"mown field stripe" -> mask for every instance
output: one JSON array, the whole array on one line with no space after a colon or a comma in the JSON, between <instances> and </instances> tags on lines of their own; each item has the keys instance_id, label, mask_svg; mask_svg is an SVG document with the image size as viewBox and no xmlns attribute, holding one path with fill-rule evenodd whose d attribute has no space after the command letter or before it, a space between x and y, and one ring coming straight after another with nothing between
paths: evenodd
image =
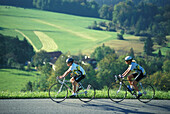
<instances>
[{"instance_id":1,"label":"mown field stripe","mask_svg":"<svg viewBox=\"0 0 170 114\"><path fill-rule=\"evenodd\" d=\"M35 50L36 52L39 51L35 46L32 41L31 41L29 37L28 37L22 32L16 29L14 30L19 33L23 36L28 40Z\"/></svg>"},{"instance_id":2,"label":"mown field stripe","mask_svg":"<svg viewBox=\"0 0 170 114\"><path fill-rule=\"evenodd\" d=\"M77 36L83 38L94 41L98 40L97 39L93 37L86 35L88 34L84 34L77 32L73 31L69 29L67 29L63 27L53 24L52 24L48 22L37 19L31 19L37 22L43 23L44 24L49 25L62 30L68 32Z\"/></svg>"},{"instance_id":3,"label":"mown field stripe","mask_svg":"<svg viewBox=\"0 0 170 114\"><path fill-rule=\"evenodd\" d=\"M37 35L37 36L40 40L43 46L41 49L43 50L50 51L56 51L58 48L57 44L55 43L53 39L48 36L44 33L39 31L34 31L35 35Z\"/></svg>"}]
</instances>

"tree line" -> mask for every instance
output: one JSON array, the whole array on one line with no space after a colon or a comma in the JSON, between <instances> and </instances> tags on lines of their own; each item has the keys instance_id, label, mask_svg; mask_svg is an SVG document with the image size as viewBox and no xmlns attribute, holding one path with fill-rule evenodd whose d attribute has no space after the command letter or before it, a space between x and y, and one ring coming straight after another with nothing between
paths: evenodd
<instances>
[{"instance_id":1,"label":"tree line","mask_svg":"<svg viewBox=\"0 0 170 114\"><path fill-rule=\"evenodd\" d=\"M167 6L165 5L170 4L170 1L168 0L133 0L133 1L136 5L142 3L140 2L150 3L154 4L158 6ZM113 6L119 3L120 2L124 2L128 0L93 0L95 1L101 6L105 5L103 4Z\"/></svg>"},{"instance_id":2,"label":"tree line","mask_svg":"<svg viewBox=\"0 0 170 114\"><path fill-rule=\"evenodd\" d=\"M91 57L97 60L97 65L95 66L90 65L92 64L85 65L80 62L81 58L73 56L76 62L84 68L86 72L86 77L83 81L83 83L89 83L93 84L96 89L102 89L109 86L110 84L114 82L114 75L122 74L126 69L127 69L128 65L126 65L124 59L127 55L131 55L136 61L139 64L146 70L147 74L147 78L143 79L144 82L152 83L154 87L158 90L168 91L170 88L170 82L169 84L170 78L170 69L169 71L170 63L170 54L167 54L167 55L163 57L155 56L146 56L148 55L142 56L136 56L135 57L134 52L132 47L126 55L120 56L115 53L115 50L103 44L102 46L97 47L91 55ZM48 91L49 87L53 84L56 83L56 76L59 76L63 74L68 68L68 67L65 62L65 61L70 54L65 54L61 55L57 60L55 64L55 71L51 68L50 64L41 65L40 63L38 68L41 72L41 77L35 81L30 83L30 82L25 86L30 87L28 84L31 84L31 90L34 91ZM45 53L45 51L41 51L36 53L34 57L35 61L38 61L38 58L36 56L42 57L41 60L49 60L45 56L41 56ZM67 75L66 79L70 79L69 75L68 77ZM32 64L38 64L36 63L32 62L34 63Z\"/></svg>"},{"instance_id":3,"label":"tree line","mask_svg":"<svg viewBox=\"0 0 170 114\"><path fill-rule=\"evenodd\" d=\"M76 62L82 66L85 70L87 74L86 78L85 78L83 83L92 83L96 89L102 89L109 86L109 84L113 82L114 80L114 75L121 74L123 73L128 66L125 64L124 60L125 56L130 55L146 70L148 76L145 81L147 82L148 81L154 85L158 90L162 90L167 91L170 89L169 80L170 82L170 51L167 51L167 52L166 56L160 56L158 52L158 56L150 56L146 55L142 56L135 56L135 52L134 52L132 47L127 54L122 56L116 54L114 49L111 48L103 44L103 45L98 47L92 52L90 56L95 59L96 59L97 63L95 66L90 65L92 64L85 65L80 62L85 55L80 54L79 56L73 56ZM32 58L31 64L33 65L30 66L37 66L39 71L42 72L40 76L36 81L32 82L29 81L26 85L22 90L23 91L29 90L34 91L48 91L49 87L56 82L56 76L59 76L63 74L68 68L65 62L65 61L70 54L70 53L63 54L59 57L55 63L55 72L52 68L50 64L46 64L50 61L50 56L48 56L46 51L42 50L39 52L34 53L33 47L29 44L25 38L23 40L19 40L17 36L16 37L4 36L0 33L0 67L6 67L24 69L24 63ZM71 78L68 75L67 79ZM29 64L28 67L30 67Z\"/></svg>"},{"instance_id":4,"label":"tree line","mask_svg":"<svg viewBox=\"0 0 170 114\"><path fill-rule=\"evenodd\" d=\"M106 19L110 20L114 23L112 25L115 30L118 30L123 29L127 34L131 34L139 36L152 36L158 44L159 45L165 45L166 39L166 35L169 35L170 33L168 32L170 29L170 19L169 17L170 5L167 4L165 7L157 7L156 5L142 2L139 4L135 5L134 2L130 1L125 1L127 2L120 2L113 7L113 6L104 5L100 8L99 13L100 17Z\"/></svg>"},{"instance_id":5,"label":"tree line","mask_svg":"<svg viewBox=\"0 0 170 114\"><path fill-rule=\"evenodd\" d=\"M0 67L11 67L16 68L23 69L24 66L26 61L30 60L31 58L35 53L31 44L27 42L28 41L24 38L23 40L18 40L20 39L16 36L17 37L5 36L1 34L0 35Z\"/></svg>"},{"instance_id":6,"label":"tree line","mask_svg":"<svg viewBox=\"0 0 170 114\"><path fill-rule=\"evenodd\" d=\"M98 17L98 11L99 7L97 3L93 1L88 2L87 0L1 0L0 3L2 5L8 5L20 7L29 8L37 8L37 9L50 11L64 13L76 15L82 16L97 17Z\"/></svg>"}]
</instances>

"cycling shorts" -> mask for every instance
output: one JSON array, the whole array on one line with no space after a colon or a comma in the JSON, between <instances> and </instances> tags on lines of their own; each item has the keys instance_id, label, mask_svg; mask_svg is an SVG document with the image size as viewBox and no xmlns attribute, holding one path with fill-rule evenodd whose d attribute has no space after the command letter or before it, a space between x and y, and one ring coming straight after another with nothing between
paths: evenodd
<instances>
[{"instance_id":1,"label":"cycling shorts","mask_svg":"<svg viewBox=\"0 0 170 114\"><path fill-rule=\"evenodd\" d=\"M85 75L78 75L74 76L74 78L76 82L80 82L81 80L85 78Z\"/></svg>"},{"instance_id":2,"label":"cycling shorts","mask_svg":"<svg viewBox=\"0 0 170 114\"><path fill-rule=\"evenodd\" d=\"M134 73L132 74L135 79L135 81L139 82L142 78L146 77L147 76L142 74L144 73Z\"/></svg>"}]
</instances>

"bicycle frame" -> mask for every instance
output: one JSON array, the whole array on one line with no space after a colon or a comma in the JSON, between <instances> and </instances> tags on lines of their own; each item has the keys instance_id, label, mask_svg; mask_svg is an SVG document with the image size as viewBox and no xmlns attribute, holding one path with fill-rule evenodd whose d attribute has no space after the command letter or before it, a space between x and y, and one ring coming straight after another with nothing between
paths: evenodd
<instances>
[{"instance_id":1,"label":"bicycle frame","mask_svg":"<svg viewBox=\"0 0 170 114\"><path fill-rule=\"evenodd\" d=\"M136 90L133 90L133 91L128 88L126 83L124 82L128 81L129 81L129 80L125 80L123 77L123 79L120 77L115 75L115 83L114 83L111 85L110 86L108 90L108 95L111 100L115 102L119 102L123 101L126 97L127 95L127 91L128 91L137 99L141 102L146 103L150 102L154 97L155 93L155 91L152 85L151 84L143 83L143 85L140 81L138 84L139 90L141 91L142 95L138 95ZM114 88L116 88L116 92L115 90ZM135 81L133 80L131 80L131 81Z\"/></svg>"},{"instance_id":2,"label":"bicycle frame","mask_svg":"<svg viewBox=\"0 0 170 114\"><path fill-rule=\"evenodd\" d=\"M58 92L56 93L60 93L62 89L63 85L65 85L73 94L73 90L66 84L67 82L72 83L70 81L66 80L65 81L65 77L62 82L61 80L57 79L58 81L61 85L61 86ZM85 89L81 83L80 82L78 83L82 88L84 91ZM79 93L76 94L85 94L83 93L87 94L87 91ZM88 86L87 89L89 88Z\"/></svg>"},{"instance_id":3,"label":"bicycle frame","mask_svg":"<svg viewBox=\"0 0 170 114\"><path fill-rule=\"evenodd\" d=\"M131 91L130 89L129 91L129 89L125 83L123 82L126 81L130 81L128 80L122 79L119 77L115 75L115 80L116 82L119 81L120 85L118 90L117 93L121 90L122 84L134 97L138 97L136 95L136 90ZM139 82L140 85L143 91L144 91L144 89L141 82ZM134 81L133 79L132 81Z\"/></svg>"}]
</instances>

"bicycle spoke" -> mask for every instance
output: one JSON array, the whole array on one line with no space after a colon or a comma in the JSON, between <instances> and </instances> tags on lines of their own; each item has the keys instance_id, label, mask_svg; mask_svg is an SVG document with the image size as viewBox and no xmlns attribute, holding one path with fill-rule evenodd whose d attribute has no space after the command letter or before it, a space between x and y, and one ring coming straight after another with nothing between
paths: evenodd
<instances>
[{"instance_id":1,"label":"bicycle spoke","mask_svg":"<svg viewBox=\"0 0 170 114\"><path fill-rule=\"evenodd\" d=\"M95 91L92 85L90 84L88 84L87 88L79 90L78 92L78 96L80 100L84 102L88 102L92 100L95 96Z\"/></svg>"},{"instance_id":2,"label":"bicycle spoke","mask_svg":"<svg viewBox=\"0 0 170 114\"><path fill-rule=\"evenodd\" d=\"M144 103L146 103L152 100L155 94L155 91L153 87L149 84L143 84L138 86L141 93L142 93L142 97L141 95L140 98L138 100Z\"/></svg>"},{"instance_id":3,"label":"bicycle spoke","mask_svg":"<svg viewBox=\"0 0 170 114\"><path fill-rule=\"evenodd\" d=\"M116 84L111 84L111 85L108 90L108 96L112 101L117 102L121 102L123 99L124 101L124 99L126 96L127 92L123 85L122 85L118 83L114 83Z\"/></svg>"},{"instance_id":4,"label":"bicycle spoke","mask_svg":"<svg viewBox=\"0 0 170 114\"><path fill-rule=\"evenodd\" d=\"M52 85L49 90L49 95L50 97L53 101L58 103L64 101L66 98L68 94L68 90L67 90L66 86L62 85L58 83L57 83L53 85Z\"/></svg>"}]
</instances>

